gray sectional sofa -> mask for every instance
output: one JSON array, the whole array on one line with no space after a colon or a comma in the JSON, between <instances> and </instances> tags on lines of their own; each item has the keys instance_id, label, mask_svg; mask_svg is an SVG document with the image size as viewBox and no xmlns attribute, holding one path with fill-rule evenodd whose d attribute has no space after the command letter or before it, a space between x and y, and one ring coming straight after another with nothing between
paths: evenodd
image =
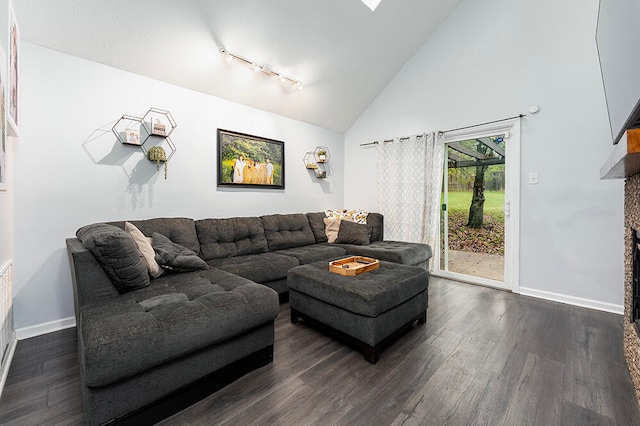
<instances>
[{"instance_id":1,"label":"gray sectional sofa","mask_svg":"<svg viewBox=\"0 0 640 426\"><path fill-rule=\"evenodd\" d=\"M245 372L273 361L274 322L279 310L279 300L288 296L287 272L296 266L353 255L363 255L398 263L427 267L432 249L424 244L383 241L383 216L372 212L367 219L369 244L329 244L325 234L324 213L307 213L219 219L159 218L131 222L147 237L167 238L206 263L205 267L187 272L175 271L124 290L116 281L135 275L130 243L126 236L125 222L91 225L79 230L77 236L66 241L73 283L82 392L87 425L126 419L158 419L194 401L183 401L188 393L195 401Z\"/></svg>"}]
</instances>

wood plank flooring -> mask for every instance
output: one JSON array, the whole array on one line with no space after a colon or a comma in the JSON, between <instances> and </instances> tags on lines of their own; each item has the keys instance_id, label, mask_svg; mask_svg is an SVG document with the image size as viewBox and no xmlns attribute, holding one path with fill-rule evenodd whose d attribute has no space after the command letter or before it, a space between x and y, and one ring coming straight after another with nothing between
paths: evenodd
<instances>
[{"instance_id":1,"label":"wood plank flooring","mask_svg":"<svg viewBox=\"0 0 640 426\"><path fill-rule=\"evenodd\" d=\"M414 327L382 353L379 363L373 365L365 361L360 353L315 331L302 321L295 325L290 323L288 304L284 304L277 319L274 362L245 376L223 389L161 423L165 425L333 425L640 425L640 414L622 352L622 316L525 297L491 289L435 278L431 278L428 324ZM83 423L77 363L75 330L71 329L19 342L0 403L0 424L23 425L70 425Z\"/></svg>"}]
</instances>

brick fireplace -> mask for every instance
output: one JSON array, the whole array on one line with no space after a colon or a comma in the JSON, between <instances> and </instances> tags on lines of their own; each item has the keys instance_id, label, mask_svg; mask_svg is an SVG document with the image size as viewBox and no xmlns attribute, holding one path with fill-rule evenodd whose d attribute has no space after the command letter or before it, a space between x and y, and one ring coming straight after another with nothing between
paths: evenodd
<instances>
[{"instance_id":1,"label":"brick fireplace","mask_svg":"<svg viewBox=\"0 0 640 426\"><path fill-rule=\"evenodd\" d=\"M626 179L625 184L624 218L625 226L625 264L624 305L624 354L634 385L639 403L640 403L640 320L633 322L639 311L633 312L634 304L633 297L640 297L637 293L640 288L636 287L636 291L634 295L634 281L633 254L634 244L637 248L640 241L634 238L635 231L640 231L640 174L634 174ZM636 264L636 274L640 274L640 264Z\"/></svg>"}]
</instances>

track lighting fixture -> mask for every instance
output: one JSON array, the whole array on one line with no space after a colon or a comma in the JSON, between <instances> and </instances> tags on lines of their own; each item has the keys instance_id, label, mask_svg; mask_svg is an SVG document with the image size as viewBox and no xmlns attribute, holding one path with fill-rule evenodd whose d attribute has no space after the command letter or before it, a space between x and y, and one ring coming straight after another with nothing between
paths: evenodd
<instances>
[{"instance_id":1,"label":"track lighting fixture","mask_svg":"<svg viewBox=\"0 0 640 426\"><path fill-rule=\"evenodd\" d=\"M228 51L223 45L219 50L226 61L230 63L234 61L234 59L244 63L252 68L255 72L261 72L266 75L272 76L276 76L281 83L288 83L294 85L297 90L303 90L304 87L301 81L283 74L275 70L268 64L260 64L235 53Z\"/></svg>"}]
</instances>

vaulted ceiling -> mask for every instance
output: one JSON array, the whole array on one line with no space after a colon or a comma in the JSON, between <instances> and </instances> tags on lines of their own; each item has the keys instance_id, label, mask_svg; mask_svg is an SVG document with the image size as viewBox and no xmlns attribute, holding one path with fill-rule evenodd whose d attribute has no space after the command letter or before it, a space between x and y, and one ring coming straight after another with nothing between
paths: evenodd
<instances>
[{"instance_id":1,"label":"vaulted ceiling","mask_svg":"<svg viewBox=\"0 0 640 426\"><path fill-rule=\"evenodd\" d=\"M340 132L346 132L407 61L425 42L461 0L383 0L374 13L359 0L69 0L14 0L22 40L28 42L204 93L209 94ZM219 52L220 46L302 81L305 88L299 91L236 61L228 63Z\"/></svg>"}]
</instances>

